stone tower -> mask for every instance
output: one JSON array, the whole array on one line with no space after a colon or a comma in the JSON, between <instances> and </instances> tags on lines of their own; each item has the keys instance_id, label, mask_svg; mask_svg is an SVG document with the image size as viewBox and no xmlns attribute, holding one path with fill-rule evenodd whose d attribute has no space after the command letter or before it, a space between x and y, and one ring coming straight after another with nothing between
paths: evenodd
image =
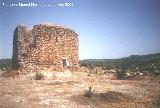
<instances>
[{"instance_id":1,"label":"stone tower","mask_svg":"<svg viewBox=\"0 0 160 108\"><path fill-rule=\"evenodd\" d=\"M33 26L32 30L28 30L26 26L20 25L17 26L14 32L13 43L13 54L12 59L13 69L20 69L28 72L37 70L45 68L49 68L54 70L57 71L61 71L66 69L70 69L72 71L77 71L79 66L78 45L78 35L73 30L61 26L45 24L39 24Z\"/></svg>"}]
</instances>

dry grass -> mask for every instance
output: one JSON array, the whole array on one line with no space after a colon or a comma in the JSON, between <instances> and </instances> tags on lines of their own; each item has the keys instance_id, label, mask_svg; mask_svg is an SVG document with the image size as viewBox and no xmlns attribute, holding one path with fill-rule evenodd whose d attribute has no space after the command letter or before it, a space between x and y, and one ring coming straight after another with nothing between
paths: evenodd
<instances>
[{"instance_id":1,"label":"dry grass","mask_svg":"<svg viewBox=\"0 0 160 108\"><path fill-rule=\"evenodd\" d=\"M34 80L35 76L35 72L25 76L21 75L17 78L11 78L13 77L6 78L0 77L0 108L154 108L153 104L152 104L156 95L160 89L160 84L158 81L142 80L113 80L113 76L108 74L104 75L100 75L92 74L89 76L84 72L79 72L77 73L65 71L66 72L52 72L47 70L41 72L44 76L44 80ZM88 89L90 85L94 91L93 95L89 98L84 96L84 90Z\"/></svg>"}]
</instances>

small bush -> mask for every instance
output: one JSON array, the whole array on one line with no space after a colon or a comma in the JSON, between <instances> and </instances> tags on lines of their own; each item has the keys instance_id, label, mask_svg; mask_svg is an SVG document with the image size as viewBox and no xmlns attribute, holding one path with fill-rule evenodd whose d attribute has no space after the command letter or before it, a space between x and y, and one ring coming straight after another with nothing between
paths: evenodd
<instances>
[{"instance_id":1,"label":"small bush","mask_svg":"<svg viewBox=\"0 0 160 108\"><path fill-rule=\"evenodd\" d=\"M1 59L0 62L0 70L5 71L11 70L12 68L12 60L10 59Z\"/></svg>"},{"instance_id":2,"label":"small bush","mask_svg":"<svg viewBox=\"0 0 160 108\"><path fill-rule=\"evenodd\" d=\"M160 106L160 94L158 94L155 98L155 102L154 103Z\"/></svg>"},{"instance_id":3,"label":"small bush","mask_svg":"<svg viewBox=\"0 0 160 108\"><path fill-rule=\"evenodd\" d=\"M94 89L93 91L91 86L90 85L89 89L84 91L84 96L87 97L91 98L92 94L93 96L94 91Z\"/></svg>"},{"instance_id":4,"label":"small bush","mask_svg":"<svg viewBox=\"0 0 160 108\"><path fill-rule=\"evenodd\" d=\"M160 70L153 70L152 74L155 76L160 76Z\"/></svg>"},{"instance_id":5,"label":"small bush","mask_svg":"<svg viewBox=\"0 0 160 108\"><path fill-rule=\"evenodd\" d=\"M126 75L125 70L119 69L116 71L116 75L117 79L124 79L125 77L125 73Z\"/></svg>"},{"instance_id":6,"label":"small bush","mask_svg":"<svg viewBox=\"0 0 160 108\"><path fill-rule=\"evenodd\" d=\"M35 78L35 80L40 80L44 79L44 77L42 73L38 73L37 71Z\"/></svg>"},{"instance_id":7,"label":"small bush","mask_svg":"<svg viewBox=\"0 0 160 108\"><path fill-rule=\"evenodd\" d=\"M1 64L0 68L2 71L6 71L11 70L11 68L10 64L8 64L4 63L6 64Z\"/></svg>"}]
</instances>

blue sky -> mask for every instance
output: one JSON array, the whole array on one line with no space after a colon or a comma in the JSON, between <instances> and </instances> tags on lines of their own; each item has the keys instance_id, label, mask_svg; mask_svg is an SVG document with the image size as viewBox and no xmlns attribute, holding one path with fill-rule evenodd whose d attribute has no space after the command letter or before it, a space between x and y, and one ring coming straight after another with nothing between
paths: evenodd
<instances>
[{"instance_id":1,"label":"blue sky","mask_svg":"<svg viewBox=\"0 0 160 108\"><path fill-rule=\"evenodd\" d=\"M79 34L79 53L80 59L87 59L100 58L104 59L125 57L130 55L139 54L139 55L155 53L160 53L160 0L11 0L0 0L0 58L7 58L12 57L12 46L13 32L16 26L20 24L24 24L31 28L34 24L43 23L53 23L68 26L74 30ZM55 2L54 4L63 3L73 3L73 6L69 7L39 7L41 6L33 7L15 7L3 6L3 3L7 4L16 3L26 3L49 4L53 4Z\"/></svg>"}]
</instances>

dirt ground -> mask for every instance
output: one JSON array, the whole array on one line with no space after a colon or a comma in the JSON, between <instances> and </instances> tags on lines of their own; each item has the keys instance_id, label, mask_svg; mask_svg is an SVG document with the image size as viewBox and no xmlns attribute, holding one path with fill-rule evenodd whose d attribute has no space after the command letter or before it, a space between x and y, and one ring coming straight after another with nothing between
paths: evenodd
<instances>
[{"instance_id":1,"label":"dirt ground","mask_svg":"<svg viewBox=\"0 0 160 108\"><path fill-rule=\"evenodd\" d=\"M102 75L92 74L88 77L88 73L82 72L71 72L67 71L63 72L57 72L43 71L42 74L46 77L42 80L34 80L35 74L36 73L32 73L28 75L21 75L17 78L13 78L11 77L7 78L0 76L0 108L158 108L153 103L155 97L160 90L160 80L116 80L112 74L106 74ZM84 96L85 90L89 90L90 85L94 91L93 95L89 98Z\"/></svg>"}]
</instances>

